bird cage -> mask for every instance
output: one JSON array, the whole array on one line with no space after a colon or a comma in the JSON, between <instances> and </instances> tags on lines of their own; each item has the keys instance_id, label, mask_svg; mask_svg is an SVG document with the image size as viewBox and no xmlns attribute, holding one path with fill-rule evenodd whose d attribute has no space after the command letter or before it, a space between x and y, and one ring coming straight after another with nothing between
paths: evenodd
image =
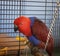
<instances>
[{"instance_id":1,"label":"bird cage","mask_svg":"<svg viewBox=\"0 0 60 56\"><path fill-rule=\"evenodd\" d=\"M21 44L20 46L21 42L21 41L17 39L16 40L16 36L22 36L23 39L24 35L23 34L18 32L19 31L15 32L14 31L14 24L13 23L15 18L16 18L22 15L25 16L30 17L34 16L32 17L37 17L38 19L43 21L47 26L49 29L50 27L51 22L54 17L55 7L56 9L57 4L57 0L0 0L0 47L2 47L4 48L0 50L5 50L3 49L7 47L8 48L4 51L8 51L5 53L3 53L7 55L5 56L21 56L19 55L24 56L33 56L30 51L30 49L26 47L27 48L23 48L23 50L20 50L21 46L20 48ZM60 23L59 25L60 21L60 5L58 8L58 15L54 26L52 35L54 36L54 46L58 48L57 49L55 48L57 50L59 50L60 46L59 47L60 43ZM24 47L28 45L22 44L25 45ZM59 56L60 54L58 55L59 54L55 54Z\"/></svg>"}]
</instances>

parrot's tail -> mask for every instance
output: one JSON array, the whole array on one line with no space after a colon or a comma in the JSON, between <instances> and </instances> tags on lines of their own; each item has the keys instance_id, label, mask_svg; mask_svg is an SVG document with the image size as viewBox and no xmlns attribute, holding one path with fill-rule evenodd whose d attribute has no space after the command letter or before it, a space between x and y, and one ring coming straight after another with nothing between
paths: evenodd
<instances>
[{"instance_id":1,"label":"parrot's tail","mask_svg":"<svg viewBox=\"0 0 60 56\"><path fill-rule=\"evenodd\" d=\"M55 56L53 55L54 49L54 43L52 38L51 41L48 45L46 50L49 55L50 56Z\"/></svg>"}]
</instances>

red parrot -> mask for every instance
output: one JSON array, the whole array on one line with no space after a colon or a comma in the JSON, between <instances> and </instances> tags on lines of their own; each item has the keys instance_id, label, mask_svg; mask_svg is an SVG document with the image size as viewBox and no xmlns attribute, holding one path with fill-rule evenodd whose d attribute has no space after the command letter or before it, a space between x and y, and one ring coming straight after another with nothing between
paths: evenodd
<instances>
[{"instance_id":1,"label":"red parrot","mask_svg":"<svg viewBox=\"0 0 60 56\"><path fill-rule=\"evenodd\" d=\"M44 24L46 23L44 23L40 20L35 17L29 17L21 16L17 18L14 20L14 31L18 31L17 30L27 36L28 40L34 45L41 49L41 48L44 49L46 43L47 37L49 30L47 26ZM54 55L53 54L54 45L54 41L52 36L51 34L48 45L46 49L46 50L49 55L50 56Z\"/></svg>"}]
</instances>

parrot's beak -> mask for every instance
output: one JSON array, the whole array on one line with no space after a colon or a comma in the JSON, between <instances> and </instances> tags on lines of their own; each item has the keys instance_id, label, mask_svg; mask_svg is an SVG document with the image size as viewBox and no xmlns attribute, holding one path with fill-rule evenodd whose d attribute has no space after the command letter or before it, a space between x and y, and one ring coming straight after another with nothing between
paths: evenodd
<instances>
[{"instance_id":1,"label":"parrot's beak","mask_svg":"<svg viewBox=\"0 0 60 56\"><path fill-rule=\"evenodd\" d=\"M15 32L19 29L18 28L15 24L14 26L14 30Z\"/></svg>"}]
</instances>

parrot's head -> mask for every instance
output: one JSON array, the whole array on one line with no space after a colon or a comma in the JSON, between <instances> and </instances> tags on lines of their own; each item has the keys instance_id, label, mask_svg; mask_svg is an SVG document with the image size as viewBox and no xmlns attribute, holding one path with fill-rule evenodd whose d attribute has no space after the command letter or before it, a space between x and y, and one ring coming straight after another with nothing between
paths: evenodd
<instances>
[{"instance_id":1,"label":"parrot's head","mask_svg":"<svg viewBox=\"0 0 60 56\"><path fill-rule=\"evenodd\" d=\"M17 18L14 20L14 29L15 33L17 30L22 33L25 34L26 34L29 33L26 31L30 31L30 26L31 22L30 18L23 16L21 16ZM26 32L27 32L27 33L26 33Z\"/></svg>"}]
</instances>

